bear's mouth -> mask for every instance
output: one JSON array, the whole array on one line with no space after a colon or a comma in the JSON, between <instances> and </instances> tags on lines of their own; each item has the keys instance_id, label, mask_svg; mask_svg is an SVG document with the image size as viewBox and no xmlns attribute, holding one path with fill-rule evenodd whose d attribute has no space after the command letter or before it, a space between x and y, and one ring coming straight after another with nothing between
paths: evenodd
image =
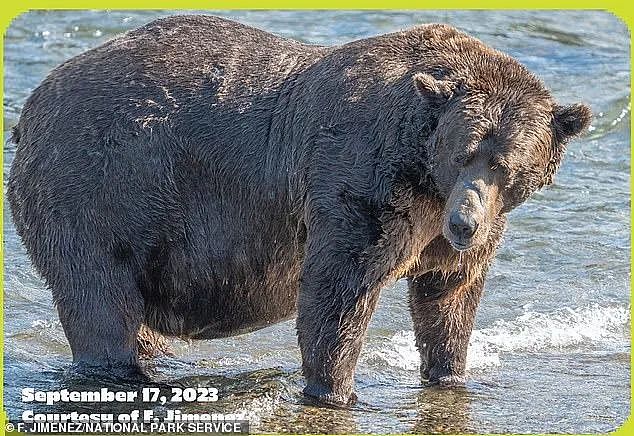
<instances>
[{"instance_id":1,"label":"bear's mouth","mask_svg":"<svg viewBox=\"0 0 634 436\"><path fill-rule=\"evenodd\" d=\"M472 247L472 243L465 243L454 240L451 238L447 238L445 235L445 237L453 248L458 251L465 251Z\"/></svg>"}]
</instances>

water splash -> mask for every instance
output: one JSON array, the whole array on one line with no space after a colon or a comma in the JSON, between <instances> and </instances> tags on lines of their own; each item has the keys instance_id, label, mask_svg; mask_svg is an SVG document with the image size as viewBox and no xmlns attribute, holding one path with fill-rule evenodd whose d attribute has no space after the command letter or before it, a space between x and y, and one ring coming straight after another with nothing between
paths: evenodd
<instances>
[{"instance_id":1,"label":"water splash","mask_svg":"<svg viewBox=\"0 0 634 436\"><path fill-rule=\"evenodd\" d=\"M491 327L474 330L470 341L467 359L467 370L478 370L500 365L504 354L509 352L524 353L558 350L574 347L591 350L595 347L620 349L626 347L629 341L629 307L607 307L594 305L578 309L565 308L551 313L544 313L529 311L510 321L498 320ZM371 356L382 360L391 366L409 370L418 370L420 362L413 331L399 331L381 348L370 352Z\"/></svg>"}]
</instances>

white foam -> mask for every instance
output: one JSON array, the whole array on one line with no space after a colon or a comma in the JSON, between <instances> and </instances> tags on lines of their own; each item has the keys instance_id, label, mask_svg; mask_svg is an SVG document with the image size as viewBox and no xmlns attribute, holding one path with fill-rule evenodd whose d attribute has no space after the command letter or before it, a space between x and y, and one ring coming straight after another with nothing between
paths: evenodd
<instances>
[{"instance_id":1,"label":"white foam","mask_svg":"<svg viewBox=\"0 0 634 436\"><path fill-rule=\"evenodd\" d=\"M605 307L594 305L589 307L577 309L566 308L550 313L544 313L529 311L510 321L498 320L491 327L474 330L470 340L466 365L468 370L477 370L501 365L501 355L510 352L528 352L558 350L569 347L596 348L607 349L627 346L629 330L629 307ZM391 366L413 371L418 370L420 363L419 353L415 346L413 331L399 331L378 349L371 351L370 356L378 358Z\"/></svg>"},{"instance_id":2,"label":"white foam","mask_svg":"<svg viewBox=\"0 0 634 436\"><path fill-rule=\"evenodd\" d=\"M35 319L31 324L32 330L37 331L50 330L54 330L61 327L61 321L57 320Z\"/></svg>"},{"instance_id":3,"label":"white foam","mask_svg":"<svg viewBox=\"0 0 634 436\"><path fill-rule=\"evenodd\" d=\"M231 413L239 416L239 419L249 421L250 430L253 430L259 426L263 417L272 415L280 403L281 399L281 392L268 392L263 395L243 402Z\"/></svg>"},{"instance_id":4,"label":"white foam","mask_svg":"<svg viewBox=\"0 0 634 436\"><path fill-rule=\"evenodd\" d=\"M415 341L414 332L402 330L393 335L389 342L383 344L380 348L370 351L369 355L373 358L375 357L391 366L401 368L407 370L416 370L419 366L420 361L418 352L415 346Z\"/></svg>"}]
</instances>

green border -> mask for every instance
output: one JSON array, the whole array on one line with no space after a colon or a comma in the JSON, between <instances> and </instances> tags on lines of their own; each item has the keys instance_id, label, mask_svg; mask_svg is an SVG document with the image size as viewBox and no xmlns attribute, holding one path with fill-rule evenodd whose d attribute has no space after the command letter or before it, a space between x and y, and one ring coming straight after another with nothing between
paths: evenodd
<instances>
[{"instance_id":1,"label":"green border","mask_svg":"<svg viewBox=\"0 0 634 436\"><path fill-rule=\"evenodd\" d=\"M0 42L0 68L4 77L4 39L6 31L14 19L21 14L33 9L116 9L120 10L203 9L221 10L242 9L260 10L275 9L327 9L386 10L390 9L403 10L425 9L442 10L469 9L496 9L500 10L519 9L541 9L545 10L564 9L587 10L604 10L609 11L625 23L630 31L630 91L634 82L631 72L632 60L632 34L631 29L634 22L634 3L628 5L626 0L599 1L595 0L528 0L523 2L516 0L448 0L439 4L435 2L419 2L411 0L270 0L217 0L213 1L191 0L105 0L101 2L94 0L33 0L23 4L4 4L0 11L0 27L2 31L2 38ZM632 372L634 360L630 351L630 415L618 429L609 433L617 436L634 435L634 421L632 417L632 399L634 395ZM0 367L0 402L2 409L0 435L4 435L7 416L3 406L4 361ZM0 249L0 261L2 265L0 272L0 306L4 308L4 237ZM0 339L0 355L4 356L4 311L0 310L0 331L3 335ZM632 148L632 135L630 137L630 199L632 192L632 178L634 171L631 164ZM630 324L632 319L632 285L634 281L630 271ZM4 145L4 107L2 107L2 119L0 119L0 133ZM630 263L632 258L632 216L630 208ZM0 236L3 236L3 213L0 217ZM0 95L4 96L4 79L0 83ZM4 168L2 153L0 159L0 168ZM634 345L632 330L630 336L631 345ZM631 135L634 124L631 119ZM0 202L3 198L3 190L0 194Z\"/></svg>"}]
</instances>

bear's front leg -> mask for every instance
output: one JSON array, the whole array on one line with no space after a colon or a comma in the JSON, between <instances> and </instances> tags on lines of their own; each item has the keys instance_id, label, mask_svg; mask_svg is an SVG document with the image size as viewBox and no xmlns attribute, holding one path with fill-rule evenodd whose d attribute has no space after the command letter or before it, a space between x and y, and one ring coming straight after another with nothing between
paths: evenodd
<instances>
[{"instance_id":1,"label":"bear's front leg","mask_svg":"<svg viewBox=\"0 0 634 436\"><path fill-rule=\"evenodd\" d=\"M346 405L354 403L356 399L353 380L355 368L367 327L377 303L380 287L381 267L370 267L369 261L363 259L362 248L369 239L363 234L340 236L331 232L319 232L318 237L309 238L303 267L301 286L298 303L297 331L303 362L302 368L307 385L303 393L326 404Z\"/></svg>"},{"instance_id":2,"label":"bear's front leg","mask_svg":"<svg viewBox=\"0 0 634 436\"><path fill-rule=\"evenodd\" d=\"M462 273L457 272L444 274L439 271L433 271L408 279L410 308L414 325L416 344L421 356L421 377L433 383L450 384L461 381L464 375L468 344L474 322L476 311L482 292L485 272L470 280Z\"/></svg>"}]
</instances>

